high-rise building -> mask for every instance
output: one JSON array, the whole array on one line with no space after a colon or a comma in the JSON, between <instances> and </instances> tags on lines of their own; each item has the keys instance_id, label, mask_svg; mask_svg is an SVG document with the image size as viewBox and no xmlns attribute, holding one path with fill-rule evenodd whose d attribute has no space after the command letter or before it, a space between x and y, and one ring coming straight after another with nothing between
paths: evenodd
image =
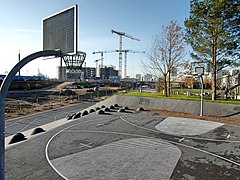
<instances>
[{"instance_id":1,"label":"high-rise building","mask_svg":"<svg viewBox=\"0 0 240 180\"><path fill-rule=\"evenodd\" d=\"M67 76L67 80L75 81L80 82L78 81L83 81L82 76L82 71L81 70L77 70L73 69L71 70L67 70L67 74L66 72Z\"/></svg>"},{"instance_id":2,"label":"high-rise building","mask_svg":"<svg viewBox=\"0 0 240 180\"><path fill-rule=\"evenodd\" d=\"M96 68L94 67L83 67L82 70L83 74L84 72L84 76L85 80L87 78L93 77L96 77Z\"/></svg>"},{"instance_id":3,"label":"high-rise building","mask_svg":"<svg viewBox=\"0 0 240 180\"><path fill-rule=\"evenodd\" d=\"M62 67L59 66L57 67L58 71L58 79L63 80L79 81L82 81L83 80L82 75L82 71L80 70L71 69L67 69L66 66L62 66Z\"/></svg>"},{"instance_id":4,"label":"high-rise building","mask_svg":"<svg viewBox=\"0 0 240 180\"><path fill-rule=\"evenodd\" d=\"M136 79L139 81L141 81L141 74L136 74Z\"/></svg>"},{"instance_id":5,"label":"high-rise building","mask_svg":"<svg viewBox=\"0 0 240 180\"><path fill-rule=\"evenodd\" d=\"M152 81L152 75L150 74L145 74L143 78L145 82L146 81Z\"/></svg>"},{"instance_id":6,"label":"high-rise building","mask_svg":"<svg viewBox=\"0 0 240 180\"><path fill-rule=\"evenodd\" d=\"M85 80L89 78L96 78L96 68L94 67L84 67L80 70L72 70L66 69L66 67L65 66L61 67L59 65L58 70L58 79L62 80L66 80L81 81ZM118 71L112 66L106 66L103 68L101 68L101 78L104 79L108 79L111 77L119 76L118 75Z\"/></svg>"},{"instance_id":7,"label":"high-rise building","mask_svg":"<svg viewBox=\"0 0 240 180\"><path fill-rule=\"evenodd\" d=\"M59 66L57 68L57 72L58 74L57 75L58 79L62 80L66 80L67 79L66 70L66 66L61 66L63 67Z\"/></svg>"},{"instance_id":8,"label":"high-rise building","mask_svg":"<svg viewBox=\"0 0 240 180\"><path fill-rule=\"evenodd\" d=\"M115 67L111 66L106 66L102 68L101 69L100 74L103 80L104 79L109 79L109 77L114 76L118 76L118 71L113 68Z\"/></svg>"}]
</instances>

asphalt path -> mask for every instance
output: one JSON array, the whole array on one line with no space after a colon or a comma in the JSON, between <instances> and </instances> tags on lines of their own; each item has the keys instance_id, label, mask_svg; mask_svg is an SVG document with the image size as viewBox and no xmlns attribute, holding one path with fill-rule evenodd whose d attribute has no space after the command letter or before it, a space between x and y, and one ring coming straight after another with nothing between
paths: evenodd
<instances>
[{"instance_id":1,"label":"asphalt path","mask_svg":"<svg viewBox=\"0 0 240 180\"><path fill-rule=\"evenodd\" d=\"M160 179L164 177L170 177L168 179L238 179L240 176L240 127L226 124L220 126L205 133L192 136L179 135L175 135L166 131L162 132L155 128L169 117L149 112L137 112L133 110L121 113L113 110L103 115L93 113L71 121L50 131L35 136L27 140L12 146L6 149L6 179ZM182 152L178 158L179 154L173 158L172 154L177 152L176 148ZM161 159L165 157L164 162L158 159L157 154L162 153ZM146 153L149 158L145 158ZM164 150L166 146L170 147ZM158 173L160 168L162 171Z\"/></svg>"},{"instance_id":2,"label":"asphalt path","mask_svg":"<svg viewBox=\"0 0 240 180\"><path fill-rule=\"evenodd\" d=\"M25 131L29 129L35 128L48 123L61 119L67 116L68 115L72 114L88 107L96 103L97 101L92 100L94 101L84 101L78 104L71 105L66 107L62 107L57 109L54 109L37 113L31 114L26 116L22 116L17 118L11 119L6 120L5 125L5 135L6 137L12 135L16 134L16 133Z\"/></svg>"}]
</instances>

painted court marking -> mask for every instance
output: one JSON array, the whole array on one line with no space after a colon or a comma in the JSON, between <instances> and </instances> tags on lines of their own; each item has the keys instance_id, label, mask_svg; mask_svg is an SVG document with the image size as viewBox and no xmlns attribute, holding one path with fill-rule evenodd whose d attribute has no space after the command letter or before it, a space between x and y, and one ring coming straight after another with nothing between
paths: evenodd
<instances>
[{"instance_id":1,"label":"painted court marking","mask_svg":"<svg viewBox=\"0 0 240 180\"><path fill-rule=\"evenodd\" d=\"M74 180L81 179L90 179L94 177L98 177L98 179L120 179L124 176L124 179L156 179L160 177L163 179L170 179L170 178L181 155L181 150L176 146L169 143L163 142L157 139L143 138L131 138L118 141L105 145L84 151L58 158L50 161L53 165L62 175L68 179Z\"/></svg>"},{"instance_id":2,"label":"painted court marking","mask_svg":"<svg viewBox=\"0 0 240 180\"><path fill-rule=\"evenodd\" d=\"M206 133L219 127L224 125L224 123L220 123L216 122L202 120L196 119L183 118L175 117L168 117L165 119L157 125L154 127L161 132L162 132L175 135L199 135Z\"/></svg>"}]
</instances>

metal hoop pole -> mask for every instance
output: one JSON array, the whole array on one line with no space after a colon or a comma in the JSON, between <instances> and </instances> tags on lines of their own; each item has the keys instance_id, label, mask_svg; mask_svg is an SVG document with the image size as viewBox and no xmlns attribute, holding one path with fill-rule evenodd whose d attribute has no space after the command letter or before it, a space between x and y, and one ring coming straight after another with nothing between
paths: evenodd
<instances>
[{"instance_id":1,"label":"metal hoop pole","mask_svg":"<svg viewBox=\"0 0 240 180\"><path fill-rule=\"evenodd\" d=\"M0 180L4 180L5 178L5 101L8 90L13 78L22 67L31 61L40 57L53 56L57 57L61 56L61 52L60 51L50 50L46 50L44 51L40 51L32 54L23 59L15 65L9 73L4 79L1 85L0 90Z\"/></svg>"},{"instance_id":2,"label":"metal hoop pole","mask_svg":"<svg viewBox=\"0 0 240 180\"><path fill-rule=\"evenodd\" d=\"M203 116L203 107L204 99L203 101L204 93L204 83L202 75L200 75L201 82L202 86L201 93L201 101L200 112L200 116Z\"/></svg>"}]
</instances>

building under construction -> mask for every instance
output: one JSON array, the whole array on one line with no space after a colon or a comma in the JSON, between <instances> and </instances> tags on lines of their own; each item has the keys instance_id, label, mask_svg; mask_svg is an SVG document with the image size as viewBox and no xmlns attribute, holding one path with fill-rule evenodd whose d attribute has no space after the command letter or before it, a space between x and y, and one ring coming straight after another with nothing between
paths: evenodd
<instances>
[{"instance_id":1,"label":"building under construction","mask_svg":"<svg viewBox=\"0 0 240 180\"><path fill-rule=\"evenodd\" d=\"M63 67L58 66L57 69L58 74L58 78L59 80L70 81L74 81L79 82L84 80L84 79L83 75L82 70L72 69L67 69L67 67L65 66L61 66Z\"/></svg>"},{"instance_id":2,"label":"building under construction","mask_svg":"<svg viewBox=\"0 0 240 180\"><path fill-rule=\"evenodd\" d=\"M60 67L59 65L58 70L58 79L68 81L77 81L75 82L85 81L86 79L93 78L97 77L96 71L97 72L95 67L84 67L80 70L74 69L67 69L66 66ZM106 80L112 77L113 76L118 76L118 71L112 66L104 66L104 67L100 69L100 77L102 77L102 80Z\"/></svg>"},{"instance_id":3,"label":"building under construction","mask_svg":"<svg viewBox=\"0 0 240 180\"><path fill-rule=\"evenodd\" d=\"M102 79L108 79L112 77L113 76L118 76L118 70L114 70L116 69L112 66L104 66L104 67L100 69L100 77L102 77Z\"/></svg>"}]
</instances>

